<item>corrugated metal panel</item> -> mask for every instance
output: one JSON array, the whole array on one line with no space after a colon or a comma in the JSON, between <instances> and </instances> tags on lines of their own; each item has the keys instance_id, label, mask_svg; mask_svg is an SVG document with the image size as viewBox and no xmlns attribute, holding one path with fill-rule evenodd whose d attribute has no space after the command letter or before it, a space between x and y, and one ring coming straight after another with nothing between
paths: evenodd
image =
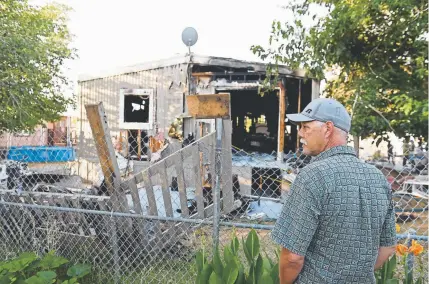
<instances>
[{"instance_id":1,"label":"corrugated metal panel","mask_svg":"<svg viewBox=\"0 0 429 284\"><path fill-rule=\"evenodd\" d=\"M118 75L94 80L79 82L79 89L81 93L78 97L81 110L81 117L83 137L82 142L84 146L81 150L82 156L94 157L95 151L93 143L91 130L86 115L85 104L95 104L103 102L111 134L111 136L118 136L120 131L119 126L119 106L120 102L119 91L122 88L129 88L133 89L144 88L153 88L155 102L154 107L156 111L154 121L155 125L153 135L160 133L168 133L168 128L174 117L182 113L183 99L183 94L186 83L186 65L182 64L163 68Z\"/></svg>"}]
</instances>

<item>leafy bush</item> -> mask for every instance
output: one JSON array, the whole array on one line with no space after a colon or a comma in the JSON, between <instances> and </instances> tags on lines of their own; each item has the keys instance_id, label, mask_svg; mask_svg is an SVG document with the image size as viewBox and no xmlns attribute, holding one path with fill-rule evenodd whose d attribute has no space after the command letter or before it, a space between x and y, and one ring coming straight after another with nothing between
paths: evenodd
<instances>
[{"instance_id":1,"label":"leafy bush","mask_svg":"<svg viewBox=\"0 0 429 284\"><path fill-rule=\"evenodd\" d=\"M66 270L66 264L70 263L67 259L55 255L54 251L51 251L41 258L33 252L24 252L17 258L2 262L0 262L0 284L5 284L14 283L19 284L23 283L30 284L49 284L53 283L70 284L79 283L78 280L91 272L91 266L86 264L77 264L70 267Z\"/></svg>"},{"instance_id":2,"label":"leafy bush","mask_svg":"<svg viewBox=\"0 0 429 284\"><path fill-rule=\"evenodd\" d=\"M198 252L196 256L197 274L196 284L215 283L237 284L246 283L257 283L272 284L279 283L279 272L278 253L275 262L267 256L263 257L260 253L260 248L259 239L255 230L252 229L247 236L246 240L242 239L242 247L249 266L246 272L245 267L238 256L239 248L239 241L235 234L229 246L225 246L223 253L223 262L220 257L220 253L218 247L214 252L212 260L208 262L206 252L204 249Z\"/></svg>"}]
</instances>

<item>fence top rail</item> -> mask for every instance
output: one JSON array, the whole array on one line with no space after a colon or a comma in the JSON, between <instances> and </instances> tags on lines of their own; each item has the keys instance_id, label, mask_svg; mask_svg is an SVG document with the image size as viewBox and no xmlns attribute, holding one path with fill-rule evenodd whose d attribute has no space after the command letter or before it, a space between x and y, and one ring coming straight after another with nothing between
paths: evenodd
<instances>
[{"instance_id":1,"label":"fence top rail","mask_svg":"<svg viewBox=\"0 0 429 284\"><path fill-rule=\"evenodd\" d=\"M79 194L65 193L43 192L32 192L24 191L20 193L18 193L14 190L0 190L0 195L4 195L6 194L19 197L32 196L52 197L63 198L67 198L74 199L72 198L81 199L87 199L106 200L110 200L110 196L99 196L95 195Z\"/></svg>"},{"instance_id":2,"label":"fence top rail","mask_svg":"<svg viewBox=\"0 0 429 284\"><path fill-rule=\"evenodd\" d=\"M29 204L24 204L12 202L0 201L0 205L23 207L38 209L44 209L62 211L70 212L91 214L102 215L106 215L112 217L127 217L152 220L169 221L177 222L190 223L201 225L205 224L208 225L212 225L214 220L202 219L196 219L177 217L171 217L153 216L129 213L103 211L83 209L63 207L56 207L43 205ZM249 223L243 223L227 222L221 221L219 224L222 226L242 228L252 228L256 230L272 230L274 227L274 225L269 225ZM396 234L397 239L412 239L424 241L428 241L428 236L412 234L412 233L406 234Z\"/></svg>"}]
</instances>

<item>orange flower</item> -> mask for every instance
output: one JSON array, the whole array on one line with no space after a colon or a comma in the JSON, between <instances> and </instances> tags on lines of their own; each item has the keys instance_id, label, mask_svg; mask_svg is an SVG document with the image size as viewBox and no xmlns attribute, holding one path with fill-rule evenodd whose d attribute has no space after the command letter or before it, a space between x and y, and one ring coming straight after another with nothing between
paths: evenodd
<instances>
[{"instance_id":1,"label":"orange flower","mask_svg":"<svg viewBox=\"0 0 429 284\"><path fill-rule=\"evenodd\" d=\"M417 241L413 240L412 239L412 244L410 248L409 247L409 252L414 254L416 256L422 253L424 249L422 245L420 245Z\"/></svg>"},{"instance_id":2,"label":"orange flower","mask_svg":"<svg viewBox=\"0 0 429 284\"><path fill-rule=\"evenodd\" d=\"M402 256L407 253L408 253L408 249L405 245L401 244L398 244L396 247L396 253L401 256Z\"/></svg>"},{"instance_id":3,"label":"orange flower","mask_svg":"<svg viewBox=\"0 0 429 284\"><path fill-rule=\"evenodd\" d=\"M400 228L399 224L396 224L396 232L399 233L400 232Z\"/></svg>"}]
</instances>

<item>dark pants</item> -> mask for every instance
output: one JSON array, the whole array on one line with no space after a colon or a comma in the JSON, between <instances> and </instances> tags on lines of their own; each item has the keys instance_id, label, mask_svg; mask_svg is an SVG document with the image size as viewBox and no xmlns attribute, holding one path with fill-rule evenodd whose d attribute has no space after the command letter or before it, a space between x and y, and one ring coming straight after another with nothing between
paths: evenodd
<instances>
[{"instance_id":1,"label":"dark pants","mask_svg":"<svg viewBox=\"0 0 429 284\"><path fill-rule=\"evenodd\" d=\"M403 166L405 166L408 160L408 156L404 156L403 159Z\"/></svg>"}]
</instances>

